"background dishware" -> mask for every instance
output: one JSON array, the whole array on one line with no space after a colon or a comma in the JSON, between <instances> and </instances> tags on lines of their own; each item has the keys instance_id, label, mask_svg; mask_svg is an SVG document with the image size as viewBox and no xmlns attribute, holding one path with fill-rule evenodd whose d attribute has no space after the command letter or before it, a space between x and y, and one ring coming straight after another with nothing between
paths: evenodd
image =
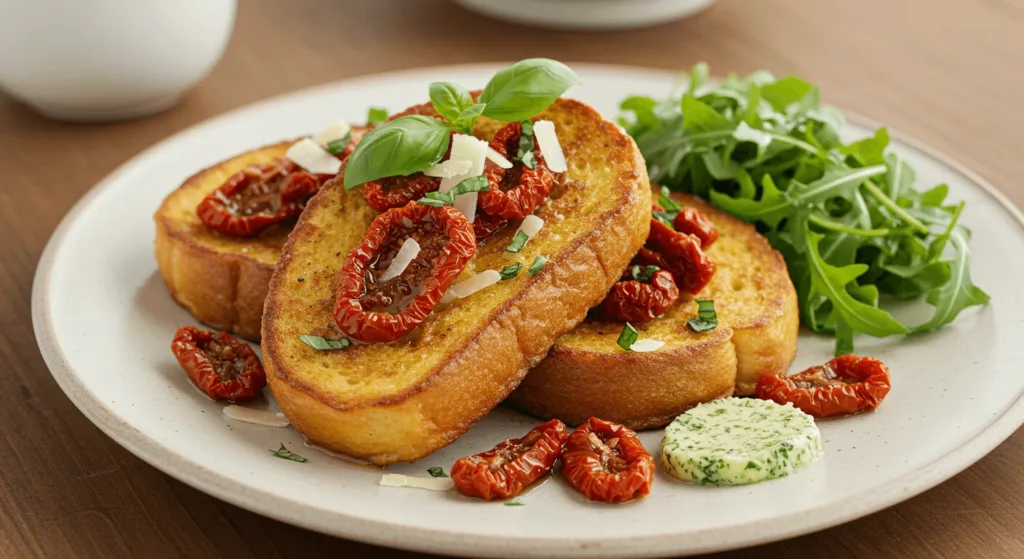
<instances>
[{"instance_id":1,"label":"background dishware","mask_svg":"<svg viewBox=\"0 0 1024 559\"><path fill-rule=\"evenodd\" d=\"M57 119L76 121L105 121L135 118L164 110L174 105L184 93L206 75L222 55L232 32L237 0L150 0L136 1L114 0L0 0L0 77L0 88L46 115Z\"/></svg>"},{"instance_id":2,"label":"background dishware","mask_svg":"<svg viewBox=\"0 0 1024 559\"><path fill-rule=\"evenodd\" d=\"M515 1L501 0L453 0L460 5L488 16L523 24L557 28L588 30L607 30L639 28L666 23L697 13L711 6L716 0L519 0Z\"/></svg>"}]
</instances>

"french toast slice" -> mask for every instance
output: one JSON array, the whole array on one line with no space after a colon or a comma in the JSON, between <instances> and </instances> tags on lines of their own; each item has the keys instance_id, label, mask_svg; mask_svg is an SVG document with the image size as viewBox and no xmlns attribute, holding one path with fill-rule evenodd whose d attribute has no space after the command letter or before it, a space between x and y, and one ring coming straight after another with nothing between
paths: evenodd
<instances>
[{"instance_id":1,"label":"french toast slice","mask_svg":"<svg viewBox=\"0 0 1024 559\"><path fill-rule=\"evenodd\" d=\"M286 244L271 283L263 320L262 347L269 384L286 418L312 443L381 465L418 459L452 442L507 396L533 366L542 360L557 337L575 327L615 282L647 237L651 198L644 162L633 140L587 105L561 98L535 118L553 121L568 163L568 171L557 175L548 199L535 212L546 224L517 257L504 252L519 225L515 220L483 242L458 280L485 270L497 270L517 260L525 267L517 276L447 304L439 304L415 330L391 343L355 344L342 350L316 351L298 339L306 333L336 339L341 336L332 319L338 275L347 254L360 243L375 214L364 201L361 186L346 191L339 177L327 183L308 205ZM488 140L503 124L481 116L472 133ZM550 260L541 271L531 276L525 269L541 254ZM425 105L414 110L431 115Z\"/></svg>"},{"instance_id":2,"label":"french toast slice","mask_svg":"<svg viewBox=\"0 0 1024 559\"><path fill-rule=\"evenodd\" d=\"M219 187L232 175L254 164L264 163L283 156L293 141L285 141L246 152L196 173L166 197L154 216L156 230L155 253L159 271L172 297L200 321L214 328L227 331L249 340L258 341L264 302L272 273L293 223L275 224L253 237L243 238L223 235L206 227L197 216L196 208L203 199Z\"/></svg>"},{"instance_id":3,"label":"french toast slice","mask_svg":"<svg viewBox=\"0 0 1024 559\"><path fill-rule=\"evenodd\" d=\"M548 357L532 370L507 401L515 407L541 418L556 418L577 425L593 415L637 429L661 427L692 406L721 397L753 394L757 379L764 373L778 374L784 372L795 355L799 320L796 296L783 259L753 227L714 208L697 197L673 193L675 200L702 210L719 231L719 239L707 250L718 269L711 282L696 298L714 300L719 324L712 332L694 333L685 322L696 315L696 304L689 295L658 319L636 326L641 337L665 341L665 345L655 352L627 352L615 343L624 324L590 319L557 340Z\"/></svg>"}]
</instances>

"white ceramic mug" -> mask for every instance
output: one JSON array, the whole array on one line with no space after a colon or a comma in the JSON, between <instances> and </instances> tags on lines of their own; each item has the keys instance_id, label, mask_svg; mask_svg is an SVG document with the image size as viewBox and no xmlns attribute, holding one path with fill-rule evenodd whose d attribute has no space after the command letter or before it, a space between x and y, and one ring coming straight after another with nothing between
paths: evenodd
<instances>
[{"instance_id":1,"label":"white ceramic mug","mask_svg":"<svg viewBox=\"0 0 1024 559\"><path fill-rule=\"evenodd\" d=\"M155 113L173 106L185 92L205 76L222 55L233 29L237 0L0 0L0 88L45 114L62 120L93 121L128 119Z\"/></svg>"}]
</instances>

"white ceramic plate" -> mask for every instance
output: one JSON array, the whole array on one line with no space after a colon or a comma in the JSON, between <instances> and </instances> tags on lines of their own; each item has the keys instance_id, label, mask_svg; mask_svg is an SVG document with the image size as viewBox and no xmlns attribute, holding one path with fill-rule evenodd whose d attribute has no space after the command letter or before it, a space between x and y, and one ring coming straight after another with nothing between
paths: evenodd
<instances>
[{"instance_id":1,"label":"white ceramic plate","mask_svg":"<svg viewBox=\"0 0 1024 559\"><path fill-rule=\"evenodd\" d=\"M917 144L897 140L896 147L916 169L923 184L949 183L952 198L969 201L963 220L974 230L974 278L993 298L988 307L966 311L955 324L933 335L880 341L858 338L858 350L883 358L892 367L894 388L878 412L821 423L826 456L792 477L751 487L709 488L674 483L660 473L649 498L623 506L588 504L557 478L523 497L525 507L508 507L435 492L379 487L380 472L306 449L297 431L234 422L192 387L168 350L175 328L195 321L170 299L154 265L152 214L164 196L197 170L249 148L314 131L337 116L360 122L369 104L397 110L423 100L430 80L450 80L474 87L482 86L496 67L462 65L375 76L304 91L249 106L191 128L142 153L106 178L70 212L51 240L40 263L33 292L33 322L42 353L56 380L83 413L114 439L157 468L208 493L261 514L323 532L377 544L449 554L503 556L648 556L704 552L760 543L821 529L879 510L929 488L963 470L1009 436L1024 420L1024 376L1020 375L1019 347L1024 331L1024 298L1018 294L1024 279L1022 216L978 177ZM577 65L585 85L570 93L612 116L621 97L636 92L663 94L673 84L673 74L650 70ZM499 408L451 446L418 463L393 466L392 471L423 476L428 466L450 467L456 458L484 450L503 438L521 435L534 420ZM821 362L831 357L831 339L804 335L795 368ZM310 459L304 464L274 458L269 451L282 443ZM658 449L660 431L641 436L649 451ZM850 126L850 135L866 135L864 127Z\"/></svg>"}]
</instances>

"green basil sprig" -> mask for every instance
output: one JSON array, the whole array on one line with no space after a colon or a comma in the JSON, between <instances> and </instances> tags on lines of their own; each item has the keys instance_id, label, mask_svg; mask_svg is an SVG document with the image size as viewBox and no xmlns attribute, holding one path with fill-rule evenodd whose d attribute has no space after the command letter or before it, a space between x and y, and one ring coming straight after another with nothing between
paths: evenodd
<instances>
[{"instance_id":1,"label":"green basil sprig","mask_svg":"<svg viewBox=\"0 0 1024 559\"><path fill-rule=\"evenodd\" d=\"M452 131L470 134L476 119L482 115L505 122L525 121L547 108L571 86L579 83L579 77L565 65L552 59L525 59L494 74L476 103L465 87L449 82L434 82L429 88L431 102L443 121L419 115L402 117L389 122L382 122L386 115L372 108L367 120L379 125L360 142L351 156L345 171L344 184L347 188L385 177L409 175L426 169L440 161L448 147ZM522 159L532 169L532 150Z\"/></svg>"},{"instance_id":2,"label":"green basil sprig","mask_svg":"<svg viewBox=\"0 0 1024 559\"><path fill-rule=\"evenodd\" d=\"M400 117L371 130L356 147L348 162L344 179L345 189L381 178L395 176L403 176L423 171L439 161L447 151L450 140L450 130L446 124L438 120L420 115Z\"/></svg>"}]
</instances>

